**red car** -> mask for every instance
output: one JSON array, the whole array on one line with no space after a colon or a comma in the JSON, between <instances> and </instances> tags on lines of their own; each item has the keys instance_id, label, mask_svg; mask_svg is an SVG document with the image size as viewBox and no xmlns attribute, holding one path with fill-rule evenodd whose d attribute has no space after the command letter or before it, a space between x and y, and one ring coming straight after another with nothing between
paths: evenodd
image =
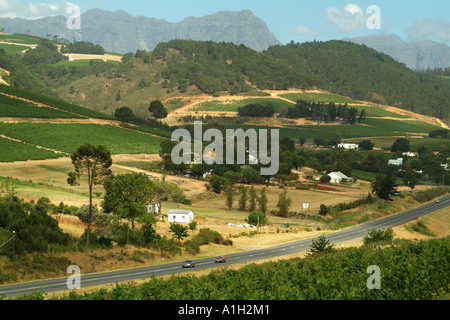
<instances>
[{"instance_id":1,"label":"red car","mask_svg":"<svg viewBox=\"0 0 450 320\"><path fill-rule=\"evenodd\" d=\"M219 258L218 256L215 260L216 263L225 263L227 259L225 257L221 256Z\"/></svg>"}]
</instances>

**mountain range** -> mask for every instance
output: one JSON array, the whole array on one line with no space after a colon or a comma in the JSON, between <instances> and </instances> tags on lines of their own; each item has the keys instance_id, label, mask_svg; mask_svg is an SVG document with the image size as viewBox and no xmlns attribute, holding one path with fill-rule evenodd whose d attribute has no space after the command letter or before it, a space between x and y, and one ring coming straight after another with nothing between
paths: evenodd
<instances>
[{"instance_id":1,"label":"mountain range","mask_svg":"<svg viewBox=\"0 0 450 320\"><path fill-rule=\"evenodd\" d=\"M433 69L450 67L450 47L445 44L429 40L406 42L396 35L373 35L350 39L345 39L345 40L365 45L370 48L386 54L403 63L412 70L425 70L429 68Z\"/></svg>"},{"instance_id":2,"label":"mountain range","mask_svg":"<svg viewBox=\"0 0 450 320\"><path fill-rule=\"evenodd\" d=\"M68 29L67 24L67 18L63 16L46 17L36 20L29 20L18 18L0 18L0 26L8 33L18 33L44 37L55 35L69 40L86 41L101 45L106 51L118 53L136 52L136 50L153 50L158 43L178 39L221 42L231 42L235 44L243 44L257 51L262 51L273 45L281 44L270 31L264 21L257 17L250 10L244 10L239 12L221 11L212 15L197 18L189 17L178 23L171 23L161 19L151 18L141 16L135 17L121 10L113 12L96 9L86 11L81 16L81 29Z\"/></svg>"}]
</instances>

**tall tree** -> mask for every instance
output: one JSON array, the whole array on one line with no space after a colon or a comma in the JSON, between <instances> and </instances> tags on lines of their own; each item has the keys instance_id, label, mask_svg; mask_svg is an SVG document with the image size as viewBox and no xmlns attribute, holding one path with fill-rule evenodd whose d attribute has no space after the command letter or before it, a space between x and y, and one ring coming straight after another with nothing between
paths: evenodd
<instances>
[{"instance_id":1,"label":"tall tree","mask_svg":"<svg viewBox=\"0 0 450 320\"><path fill-rule=\"evenodd\" d=\"M155 191L154 183L150 180L148 176L137 173L129 173L125 174L119 174L107 185L103 205L104 212L114 213L117 219L127 219L131 221L132 225L132 229L135 229L135 220L146 215L146 204L152 201L154 197Z\"/></svg>"},{"instance_id":2,"label":"tall tree","mask_svg":"<svg viewBox=\"0 0 450 320\"><path fill-rule=\"evenodd\" d=\"M234 189L232 185L228 183L225 186L224 190L225 196L225 201L228 208L230 210L232 209L234 198Z\"/></svg>"},{"instance_id":3,"label":"tall tree","mask_svg":"<svg viewBox=\"0 0 450 320\"><path fill-rule=\"evenodd\" d=\"M248 194L248 188L242 185L239 187L239 191L241 195L239 199L239 210L241 211L245 211L247 206Z\"/></svg>"},{"instance_id":4,"label":"tall tree","mask_svg":"<svg viewBox=\"0 0 450 320\"><path fill-rule=\"evenodd\" d=\"M372 182L372 192L376 194L379 198L384 200L391 201L390 197L395 195L398 194L396 179L396 177L391 175L378 174L374 182Z\"/></svg>"},{"instance_id":5,"label":"tall tree","mask_svg":"<svg viewBox=\"0 0 450 320\"><path fill-rule=\"evenodd\" d=\"M185 195L183 190L176 185L171 183L163 182L155 182L155 190L154 188L155 194L155 201L158 203L159 207L159 214L161 214L161 211L162 203L165 202L169 201L180 202L185 199Z\"/></svg>"},{"instance_id":6,"label":"tall tree","mask_svg":"<svg viewBox=\"0 0 450 320\"><path fill-rule=\"evenodd\" d=\"M76 172L70 172L67 181L72 186L80 184L78 182L82 175L86 175L89 191L89 213L87 219L87 225L86 244L89 250L90 243L89 245L90 232L92 220L92 200L93 186L102 183L106 178L112 174L110 168L112 164L112 160L110 152L105 146L101 145L96 146L86 143L78 148L71 156L71 160Z\"/></svg>"},{"instance_id":7,"label":"tall tree","mask_svg":"<svg viewBox=\"0 0 450 320\"><path fill-rule=\"evenodd\" d=\"M284 217L288 216L289 213L289 209L292 203L292 199L287 195L287 190L285 189L281 194L280 192L279 199L277 204L278 210L278 215Z\"/></svg>"},{"instance_id":8,"label":"tall tree","mask_svg":"<svg viewBox=\"0 0 450 320\"><path fill-rule=\"evenodd\" d=\"M255 210L256 208L256 200L257 196L255 188L252 186L251 185L249 192L249 202L248 211L251 212Z\"/></svg>"},{"instance_id":9,"label":"tall tree","mask_svg":"<svg viewBox=\"0 0 450 320\"><path fill-rule=\"evenodd\" d=\"M266 187L264 187L260 192L260 196L257 198L258 206L261 212L263 212L265 215L267 212L267 207L268 201L266 193Z\"/></svg>"}]
</instances>

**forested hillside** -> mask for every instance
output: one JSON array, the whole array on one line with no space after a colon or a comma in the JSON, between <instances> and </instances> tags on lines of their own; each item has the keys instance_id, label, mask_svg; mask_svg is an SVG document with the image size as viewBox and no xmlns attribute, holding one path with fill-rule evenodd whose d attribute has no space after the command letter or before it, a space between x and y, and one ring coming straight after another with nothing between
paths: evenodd
<instances>
[{"instance_id":1,"label":"forested hillside","mask_svg":"<svg viewBox=\"0 0 450 320\"><path fill-rule=\"evenodd\" d=\"M283 46L273 46L263 53L256 52L243 46L221 43L176 40L160 44L155 48L154 57L165 60L167 67L160 76L168 81L174 81L181 85L187 83L195 85L205 93L216 93L222 91L237 93L249 90L248 82L259 90L270 89L279 90L291 88L306 89L318 88L359 100L371 101L377 103L398 106L405 109L442 118L448 117L450 94L450 82L432 75L413 71L386 55L362 45L341 41L316 42L299 44L293 43Z\"/></svg>"},{"instance_id":2,"label":"forested hillside","mask_svg":"<svg viewBox=\"0 0 450 320\"><path fill-rule=\"evenodd\" d=\"M398 62L391 57L362 45L341 41L330 41L299 44L291 43L285 46L274 46L269 48L265 54L281 59L286 62L297 72L302 72L306 67L311 73L320 77L320 88L329 91L357 99L392 105L397 105L402 108L415 112L427 114L441 118L448 116L450 105L450 82L430 75L410 70L403 64Z\"/></svg>"},{"instance_id":3,"label":"forested hillside","mask_svg":"<svg viewBox=\"0 0 450 320\"><path fill-rule=\"evenodd\" d=\"M124 55L121 63L112 64L100 60L82 64L68 61L48 42L42 41L37 48L23 55L9 56L4 52L0 52L0 67L11 72L8 80L11 85L48 94L58 92L61 97L90 108L107 110L107 104L116 108L127 103L131 106L145 107L151 99L163 99L173 96L203 93L212 95L250 93L254 95L266 94L260 90L321 89L359 100L394 106L447 120L450 114L450 80L432 73L413 71L390 57L365 46L343 41L316 42L299 44L295 43L273 46L263 52L257 52L243 45L221 42L182 40L174 40L160 44L151 52L141 50ZM78 91L84 93L78 96L73 93ZM115 101L112 95L119 97Z\"/></svg>"}]
</instances>

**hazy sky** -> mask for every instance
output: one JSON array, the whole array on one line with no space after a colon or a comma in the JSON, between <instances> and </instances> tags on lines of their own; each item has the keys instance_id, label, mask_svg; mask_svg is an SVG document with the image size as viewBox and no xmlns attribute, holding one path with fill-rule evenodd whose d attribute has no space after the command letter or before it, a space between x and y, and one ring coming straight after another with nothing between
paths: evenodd
<instances>
[{"instance_id":1,"label":"hazy sky","mask_svg":"<svg viewBox=\"0 0 450 320\"><path fill-rule=\"evenodd\" d=\"M417 1L411 0L333 0L280 0L276 1L260 0L228 0L224 1L212 0L146 0L74 0L69 2L80 7L82 12L94 8L115 11L121 9L135 16L144 16L162 19L172 22L178 22L189 16L198 17L215 13L222 10L235 11L250 10L257 16L266 22L271 32L284 44L291 41L300 42L311 41L315 39L320 40L340 39L380 33L389 34L396 34L405 40L418 40L429 39L444 42L450 45L450 1L444 0ZM0 0L0 17L19 17L33 19L44 16L61 14L67 16L67 2L50 0ZM379 29L368 29L367 24L368 19L372 26L376 26L376 17L381 17ZM366 12L371 5L379 7L379 15L374 15L375 11Z\"/></svg>"}]
</instances>

